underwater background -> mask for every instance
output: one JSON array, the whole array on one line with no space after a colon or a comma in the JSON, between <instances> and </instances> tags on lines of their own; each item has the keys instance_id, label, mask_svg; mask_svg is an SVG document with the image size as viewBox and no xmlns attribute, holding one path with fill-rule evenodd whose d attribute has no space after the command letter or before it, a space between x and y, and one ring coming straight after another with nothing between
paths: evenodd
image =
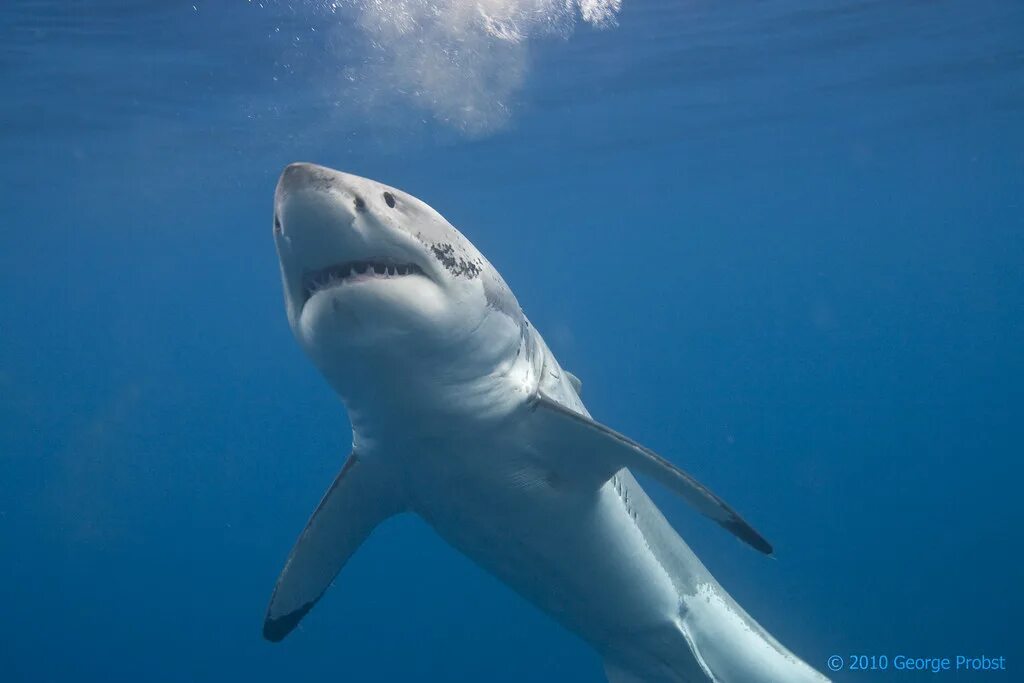
<instances>
[{"instance_id":1,"label":"underwater background","mask_svg":"<svg viewBox=\"0 0 1024 683\"><path fill-rule=\"evenodd\" d=\"M776 559L762 558L653 483L647 490L725 588L778 640L824 673L829 655L1006 656L1008 673L941 674L940 680L1020 680L1024 379L1024 4L1015 1L489 0L302 2L5 1L0 6L0 212L0 681L603 681L599 658L588 647L459 554L413 516L392 519L374 533L295 634L275 646L260 637L265 604L290 547L349 451L351 437L343 407L294 342L287 325L271 232L273 185L286 162L313 161L395 185L427 201L464 232L499 269L565 368L578 375L593 416L668 457L717 491L776 546ZM935 673L843 671L834 680L931 680Z\"/></svg>"}]
</instances>

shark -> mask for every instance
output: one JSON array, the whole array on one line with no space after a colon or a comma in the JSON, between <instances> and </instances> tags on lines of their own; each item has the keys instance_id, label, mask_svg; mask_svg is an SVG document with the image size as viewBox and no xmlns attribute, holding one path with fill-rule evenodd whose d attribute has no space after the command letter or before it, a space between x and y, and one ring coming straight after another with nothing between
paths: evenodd
<instances>
[{"instance_id":1,"label":"shark","mask_svg":"<svg viewBox=\"0 0 1024 683\"><path fill-rule=\"evenodd\" d=\"M498 271L464 235L425 202L392 186L306 162L285 167L275 191L273 233L279 258L287 319L298 343L344 403L352 429L352 451L297 539L275 585L263 625L264 638L277 643L297 627L371 532L392 515L417 514L447 542L591 645L601 656L610 683L654 682L799 683L828 680L767 633L718 583L634 478L640 476L674 492L702 514L761 553L772 554L772 546L724 500L668 459L592 418L583 402L581 380L562 368Z\"/></svg>"}]
</instances>

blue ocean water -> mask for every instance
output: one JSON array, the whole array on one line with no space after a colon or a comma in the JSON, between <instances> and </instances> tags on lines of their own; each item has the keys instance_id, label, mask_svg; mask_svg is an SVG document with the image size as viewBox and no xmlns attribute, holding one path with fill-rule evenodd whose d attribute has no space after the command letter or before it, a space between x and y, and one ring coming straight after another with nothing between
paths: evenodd
<instances>
[{"instance_id":1,"label":"blue ocean water","mask_svg":"<svg viewBox=\"0 0 1024 683\"><path fill-rule=\"evenodd\" d=\"M445 544L421 520L396 518L375 532L295 635L273 646L259 635L267 599L290 546L350 449L350 432L342 406L296 345L287 327L271 230L273 185L286 162L310 160L400 186L436 207L489 255L565 367L580 376L593 415L686 467L737 507L776 546L775 560L760 557L653 484L649 492L722 584L774 636L821 671L832 654L1008 657L1008 673L940 674L942 680L1018 680L1024 415L1024 4L1010 0L962 2L623 0L614 25L600 28L572 15L521 23L515 39L484 37L475 23L404 34L370 3L7 1L0 5L0 209L5 225L0 274L0 681L84 681L602 681L600 660L588 647ZM837 672L835 680L929 680L937 674ZM415 13L475 3L395 3ZM493 12L526 4L483 2Z\"/></svg>"}]
</instances>

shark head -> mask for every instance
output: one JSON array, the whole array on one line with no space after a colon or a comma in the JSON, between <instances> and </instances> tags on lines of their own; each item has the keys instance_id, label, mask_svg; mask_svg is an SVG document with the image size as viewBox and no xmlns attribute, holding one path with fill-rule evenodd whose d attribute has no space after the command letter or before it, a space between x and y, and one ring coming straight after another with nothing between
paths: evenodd
<instances>
[{"instance_id":1,"label":"shark head","mask_svg":"<svg viewBox=\"0 0 1024 683\"><path fill-rule=\"evenodd\" d=\"M435 210L412 195L375 181L307 163L286 166L276 187L273 231L282 273L288 322L302 347L343 396L358 382L386 383L388 379L446 375L484 373L518 341L518 328L525 319L513 295L496 270L470 242ZM496 312L512 324L493 324Z\"/></svg>"}]
</instances>

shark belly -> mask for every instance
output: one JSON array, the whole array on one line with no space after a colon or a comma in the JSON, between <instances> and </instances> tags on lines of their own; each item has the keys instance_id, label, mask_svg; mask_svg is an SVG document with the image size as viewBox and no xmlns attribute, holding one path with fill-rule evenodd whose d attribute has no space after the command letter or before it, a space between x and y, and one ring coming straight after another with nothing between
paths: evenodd
<instances>
[{"instance_id":1,"label":"shark belly","mask_svg":"<svg viewBox=\"0 0 1024 683\"><path fill-rule=\"evenodd\" d=\"M610 680L664 682L715 681L725 683L827 681L777 642L734 602L670 525L630 472L622 469L596 490L584 491L538 465L499 438L493 443L476 439L473 444L452 444L445 458L418 457L408 480L416 481L412 506L448 543L593 646L605 660ZM618 679L612 671L629 672Z\"/></svg>"},{"instance_id":2,"label":"shark belly","mask_svg":"<svg viewBox=\"0 0 1024 683\"><path fill-rule=\"evenodd\" d=\"M606 658L628 661L630 671L648 670L648 680L708 680L679 628L681 597L672 568L665 565L642 526L664 520L628 471L622 470L596 490L583 490L532 463L522 454L478 443L473 451L461 450L466 457L442 460L443 464L409 478L417 483L413 508L451 545L595 647ZM671 675L675 671L688 673L686 679ZM651 675L662 667L666 676ZM660 662L668 652L672 662Z\"/></svg>"}]
</instances>

